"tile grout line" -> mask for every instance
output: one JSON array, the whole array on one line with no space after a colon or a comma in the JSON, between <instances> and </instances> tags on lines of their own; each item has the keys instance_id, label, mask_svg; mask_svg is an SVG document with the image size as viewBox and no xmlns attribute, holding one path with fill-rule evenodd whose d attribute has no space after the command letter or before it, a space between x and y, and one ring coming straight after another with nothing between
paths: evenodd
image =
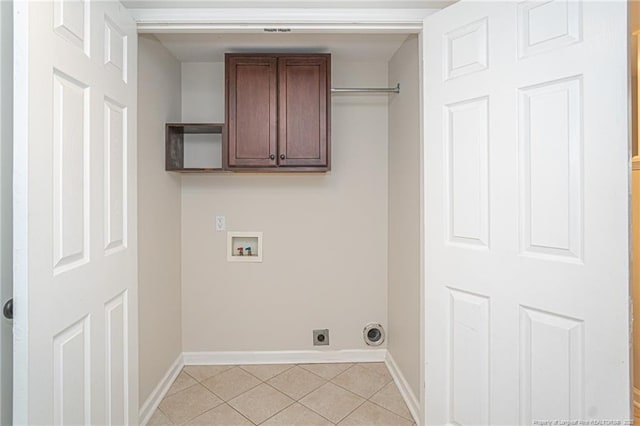
<instances>
[{"instance_id":1,"label":"tile grout line","mask_svg":"<svg viewBox=\"0 0 640 426\"><path fill-rule=\"evenodd\" d=\"M336 425L337 425L341 424L339 423L346 419L364 404L368 401L365 399L357 406L352 410L349 412L336 423Z\"/></svg>"},{"instance_id":2,"label":"tile grout line","mask_svg":"<svg viewBox=\"0 0 640 426\"><path fill-rule=\"evenodd\" d=\"M415 421L412 419L408 419L404 416L400 414L388 409L389 408L384 407L377 403L368 399L367 402L369 402L386 411L395 415L412 423L412 425Z\"/></svg>"},{"instance_id":3,"label":"tile grout line","mask_svg":"<svg viewBox=\"0 0 640 426\"><path fill-rule=\"evenodd\" d=\"M283 411L287 408L296 403L297 401L270 385L267 381L260 378L245 370L241 366L237 366L248 374L260 381L261 383L254 387L250 389L231 399L234 399L239 397L263 384L268 386L277 392L292 400L292 403L284 407L260 423L261 424L265 422L272 417ZM257 426L258 424L253 422L252 420L248 418L237 410L232 405L225 402L233 409L244 417L248 420L253 424ZM266 380L269 380L282 374L294 367L290 367L278 374Z\"/></svg>"},{"instance_id":4,"label":"tile grout line","mask_svg":"<svg viewBox=\"0 0 640 426\"><path fill-rule=\"evenodd\" d=\"M412 419L414 418L409 419L406 417L387 408L371 400L371 399L379 393L387 386L392 382L397 389L397 387L393 381L392 379L392 381L388 383L375 393L368 399L366 400L377 406L396 415L413 423L416 422ZM402 401L405 406L406 406L406 402ZM409 414L410 416L410 411Z\"/></svg>"},{"instance_id":5,"label":"tile grout line","mask_svg":"<svg viewBox=\"0 0 640 426\"><path fill-rule=\"evenodd\" d=\"M307 370L302 366L300 367L319 377L320 377L327 381L322 385L307 394L306 396L312 393L316 390L329 383L363 400L362 402L349 412L336 423L333 424L337 425L345 419L359 408L372 397L385 387L389 383L393 381L392 379L375 392L371 397L367 398L357 394L354 392L332 381L357 366L363 363L352 363L350 366L341 372L329 379L324 378L316 374L312 371ZM327 418L312 408L307 406L303 403L299 401L305 397L303 396L297 402L316 413L317 414L326 419ZM373 370L369 370L374 374L380 377L384 377ZM330 423L334 423L329 419L327 419ZM389 410L385 410L395 414ZM398 417L405 418L400 416Z\"/></svg>"},{"instance_id":6,"label":"tile grout line","mask_svg":"<svg viewBox=\"0 0 640 426\"><path fill-rule=\"evenodd\" d=\"M193 376L192 376L186 371L185 370L186 367L190 367L189 366L185 366L182 371L183 371L199 383L203 383L205 381L217 376L230 370L235 366L231 366L231 367L207 377L206 377L201 380L198 379Z\"/></svg>"},{"instance_id":7,"label":"tile grout line","mask_svg":"<svg viewBox=\"0 0 640 426\"><path fill-rule=\"evenodd\" d=\"M198 385L202 386L203 388L221 401L223 401L221 403L216 405L210 409L205 411L204 412L199 414L183 423L181 424L183 425L203 415L208 412L217 408L226 403L224 400L214 393L200 382L198 382Z\"/></svg>"},{"instance_id":8,"label":"tile grout line","mask_svg":"<svg viewBox=\"0 0 640 426\"><path fill-rule=\"evenodd\" d=\"M311 407L310 407L299 401L297 401L300 405L316 414L325 419L330 423L334 425L335 425L339 424L329 419L322 414L317 411ZM339 421L343 420L345 418L341 418Z\"/></svg>"},{"instance_id":9,"label":"tile grout line","mask_svg":"<svg viewBox=\"0 0 640 426\"><path fill-rule=\"evenodd\" d=\"M388 383L384 385L380 389L376 390L372 396L368 398L358 394L353 391L346 388L341 385L330 380L329 382L342 389L360 398L367 400L380 391L383 387L387 385Z\"/></svg>"},{"instance_id":10,"label":"tile grout line","mask_svg":"<svg viewBox=\"0 0 640 426\"><path fill-rule=\"evenodd\" d=\"M190 377L198 383L200 383L200 381L196 378L189 374L185 369L185 367L183 367L180 372L180 373L178 374L183 373Z\"/></svg>"},{"instance_id":11,"label":"tile grout line","mask_svg":"<svg viewBox=\"0 0 640 426\"><path fill-rule=\"evenodd\" d=\"M252 387L237 395L227 400L219 395L209 388L199 380L194 378L185 371L184 371L188 376L193 378L197 383L171 395L172 396L185 391L197 385L201 386L207 391L216 397L222 402L214 407L189 419L185 422L183 424L195 419L208 412L224 404L228 406L239 414L248 421L255 426L256 424L241 413L232 406L229 402L230 401L251 390L259 386L262 382L257 385ZM235 367L232 367L221 372L202 380L204 381L228 371L232 370ZM255 378L260 382L261 380L238 366L234 366L239 368L243 371ZM171 422L175 424L172 419L163 412Z\"/></svg>"},{"instance_id":12,"label":"tile grout line","mask_svg":"<svg viewBox=\"0 0 640 426\"><path fill-rule=\"evenodd\" d=\"M299 401L302 399L328 383L330 383L332 379L327 379L305 368L300 364L284 364L292 366L275 375L266 380L263 380L250 372L244 369L239 364L238 367L270 387L281 394L292 400L293 402L266 419L261 424L266 422L270 419L293 405L297 403L315 413L332 424L336 425L338 423L335 423L320 413L307 406ZM267 382L289 371L296 367L298 367L311 374L323 380L324 383L308 392L299 398L295 399L286 394ZM332 377L334 378L354 367L357 364L351 364L348 368ZM250 391L252 389L248 389L245 393ZM241 394L234 398L241 396ZM344 390L351 392L345 389Z\"/></svg>"},{"instance_id":13,"label":"tile grout line","mask_svg":"<svg viewBox=\"0 0 640 426\"><path fill-rule=\"evenodd\" d=\"M302 399L324 386L328 383L332 383L331 380L336 377L352 368L355 364L349 363L351 364L348 368L337 374L331 379L328 379L319 375L314 372L307 369L301 364L294 364L294 367L297 366L307 372L323 380L324 383L308 392L299 398L293 401L295 402L284 408L277 413L265 420L263 423L267 421L282 411L296 403L318 415L333 425L337 425L337 424L312 408L308 406L301 402ZM281 391L274 387L269 383L265 382L265 383L284 395L288 396ZM355 395L358 396L352 392L337 385L335 385L342 389ZM270 380L291 369L287 369L287 370L269 379ZM346 416L339 420L342 421Z\"/></svg>"},{"instance_id":14,"label":"tile grout line","mask_svg":"<svg viewBox=\"0 0 640 426\"><path fill-rule=\"evenodd\" d=\"M328 379L312 371L307 369L302 365L296 365L301 368L305 371L310 373L326 381L329 381L333 379ZM337 375L333 377L333 378L340 374L342 373L338 373ZM346 371L345 369L344 371Z\"/></svg>"},{"instance_id":15,"label":"tile grout line","mask_svg":"<svg viewBox=\"0 0 640 426\"><path fill-rule=\"evenodd\" d=\"M257 426L265 424L267 421L274 417L278 414L296 404L296 403L312 412L313 413L318 415L329 422L330 423L335 426L337 424L332 421L319 413L318 413L310 408L299 402L294 400L294 402L273 415L266 419L258 425Z\"/></svg>"},{"instance_id":16,"label":"tile grout line","mask_svg":"<svg viewBox=\"0 0 640 426\"><path fill-rule=\"evenodd\" d=\"M368 399L361 396L357 394L356 393L344 388L338 384L334 383L331 381L333 384L359 397L364 399L365 400L352 410L346 415L337 422L336 425L339 425L340 423L341 422L347 418L368 401ZM353 365L353 366L346 370L342 373L335 377L334 378L334 379L345 373L352 368L353 368L357 365L359 365L359 363L357 363ZM376 392L375 391L374 396Z\"/></svg>"},{"instance_id":17,"label":"tile grout line","mask_svg":"<svg viewBox=\"0 0 640 426\"><path fill-rule=\"evenodd\" d=\"M161 412L171 423L172 425L176 425L170 417L159 408L161 407L157 407L156 410Z\"/></svg>"},{"instance_id":18,"label":"tile grout line","mask_svg":"<svg viewBox=\"0 0 640 426\"><path fill-rule=\"evenodd\" d=\"M362 402L346 415L343 417L336 423L329 419L328 420L336 425L350 415L354 411L368 400L363 397L330 381L327 381L326 383L315 389L312 393L317 390L329 383L363 400ZM301 405L307 408L324 418L327 418L317 411L302 402L298 401Z\"/></svg>"},{"instance_id":19,"label":"tile grout line","mask_svg":"<svg viewBox=\"0 0 640 426\"><path fill-rule=\"evenodd\" d=\"M336 424L337 425L348 417L352 414L359 408L367 402L371 402L377 406L380 406L369 399L374 396L390 383L394 381L392 379L375 392L368 399L332 381L333 380L355 367L363 363L354 363L352 366L345 370L341 373L335 376L329 382L338 387L364 400L356 407L345 416L339 420ZM379 407L383 409L404 419L404 417L397 414L381 406ZM374 371L369 370L374 374L380 377L384 376ZM367 368L366 366L362 368Z\"/></svg>"},{"instance_id":20,"label":"tile grout line","mask_svg":"<svg viewBox=\"0 0 640 426\"><path fill-rule=\"evenodd\" d=\"M281 409L279 410L271 416L264 420L259 424L261 424L265 422L272 417L273 417L291 406L297 402L295 399L290 397L274 387L265 381L263 383L282 395L291 400L292 402Z\"/></svg>"},{"instance_id":21,"label":"tile grout line","mask_svg":"<svg viewBox=\"0 0 640 426\"><path fill-rule=\"evenodd\" d=\"M313 375L319 378L324 381L321 385L315 388L296 399L295 399L276 388L265 380L265 383L273 388L277 391L283 394L293 400L295 401L288 406L284 408L277 413L265 420L261 424L265 423L267 421L271 418L275 416L279 413L290 407L296 403L318 415L332 424L337 425L334 422L299 401L304 398L318 389L323 386L330 382L329 380L316 374L313 372L306 369L299 364L294 364L294 367L280 373L283 374L287 371L289 371L296 366ZM269 379L270 380L279 376L279 374Z\"/></svg>"},{"instance_id":22,"label":"tile grout line","mask_svg":"<svg viewBox=\"0 0 640 426\"><path fill-rule=\"evenodd\" d=\"M311 393L318 389L330 381L326 380L328 379L323 378L312 373L306 370L303 371L310 373L324 381L323 382L322 384L314 388L297 399L286 394L267 381L264 382L268 384L270 384L269 385L297 402ZM271 380L279 376L279 375L271 378L268 380Z\"/></svg>"},{"instance_id":23,"label":"tile grout line","mask_svg":"<svg viewBox=\"0 0 640 426\"><path fill-rule=\"evenodd\" d=\"M281 409L267 418L258 424L256 425L261 425L268 421L270 419L274 417L288 408L297 403L297 401L285 395L286 396L293 401L293 402L286 406ZM278 392L282 393L284 395L283 393L276 389L271 386L274 389ZM270 386L269 384L265 382L266 385Z\"/></svg>"},{"instance_id":24,"label":"tile grout line","mask_svg":"<svg viewBox=\"0 0 640 426\"><path fill-rule=\"evenodd\" d=\"M197 383L193 384L170 395L165 396L165 398L163 398L161 402L169 398L182 393L196 386L201 385L199 382L195 382ZM202 385L203 387L205 386L203 385Z\"/></svg>"},{"instance_id":25,"label":"tile grout line","mask_svg":"<svg viewBox=\"0 0 640 426\"><path fill-rule=\"evenodd\" d=\"M313 364L297 364L299 367L325 380L330 381L352 368L352 367L356 365L355 363L343 363L346 364L350 364L350 366L344 370L340 372L328 379L316 373L315 372L304 367L304 365L315 365ZM344 364L342 363L335 363L338 364Z\"/></svg>"},{"instance_id":26,"label":"tile grout line","mask_svg":"<svg viewBox=\"0 0 640 426\"><path fill-rule=\"evenodd\" d=\"M187 422L192 420L206 413L215 409L224 404L228 406L252 424L257 426L258 425L230 404L229 402L239 397L263 384L267 385L279 393L294 401L263 421L263 422L276 415L285 409L297 402L297 401L272 386L266 381L246 370L240 365L234 365L232 367L211 376L202 379L202 382L189 374L183 369L184 373L195 380L197 383L185 389L180 391L181 392L199 384L212 394L222 401L222 403L200 414L191 419L187 420ZM257 385L253 386L239 394L234 396L227 400L206 386L203 382L235 368L237 368L248 374L260 382ZM296 366L296 364L290 364L292 366L266 380L269 380L282 374ZM167 416L172 423L174 422Z\"/></svg>"},{"instance_id":27,"label":"tile grout line","mask_svg":"<svg viewBox=\"0 0 640 426\"><path fill-rule=\"evenodd\" d=\"M209 391L229 405L231 405L227 403L236 398L253 389L254 389L262 383L259 379L247 372L246 373L250 375L259 381L260 381L260 383L245 390L239 394L234 396L227 400L216 393L205 385L201 384ZM229 371L233 369L234 368L226 370L224 371ZM245 370L240 369L243 371ZM211 376L214 377L216 376Z\"/></svg>"},{"instance_id":28,"label":"tile grout line","mask_svg":"<svg viewBox=\"0 0 640 426\"><path fill-rule=\"evenodd\" d=\"M410 422L412 424L415 422L413 418L409 419L404 416L389 409L371 400L374 396L381 392L385 387L392 383L393 383L397 390L397 385L395 385L394 379L390 379L392 380L390 381L377 391L370 397L366 401L369 402L384 410ZM405 403L403 399L402 401L405 406L406 406L406 401Z\"/></svg>"},{"instance_id":29,"label":"tile grout line","mask_svg":"<svg viewBox=\"0 0 640 426\"><path fill-rule=\"evenodd\" d=\"M258 425L242 413L236 409L231 405L226 402L223 403L228 406L233 410L252 424L252 425L256 426Z\"/></svg>"},{"instance_id":30,"label":"tile grout line","mask_svg":"<svg viewBox=\"0 0 640 426\"><path fill-rule=\"evenodd\" d=\"M288 368L273 376L272 376L265 380L262 379L249 371L245 370L242 366L243 365L238 365L237 367L261 381L264 382L280 375L288 371L296 366L296 364L279 364L282 365L290 365L292 366ZM254 364L254 366L257 365L268 365L266 364ZM249 366L251 365L243 364L245 366Z\"/></svg>"}]
</instances>

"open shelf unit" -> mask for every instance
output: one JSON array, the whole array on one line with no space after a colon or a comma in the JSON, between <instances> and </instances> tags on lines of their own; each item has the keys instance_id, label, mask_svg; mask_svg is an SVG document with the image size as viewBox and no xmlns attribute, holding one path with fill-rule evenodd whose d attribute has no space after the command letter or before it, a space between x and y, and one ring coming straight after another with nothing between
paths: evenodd
<instances>
[{"instance_id":1,"label":"open shelf unit","mask_svg":"<svg viewBox=\"0 0 640 426\"><path fill-rule=\"evenodd\" d=\"M224 123L167 123L165 130L166 159L165 170L169 171L184 172L223 172L223 167L222 162L224 146L223 140L224 136ZM217 154L204 159L211 166L199 167L193 167L185 163L185 152L188 146L189 140L189 135L208 135L212 136L204 141L205 145L212 145L206 150L217 152Z\"/></svg>"}]
</instances>

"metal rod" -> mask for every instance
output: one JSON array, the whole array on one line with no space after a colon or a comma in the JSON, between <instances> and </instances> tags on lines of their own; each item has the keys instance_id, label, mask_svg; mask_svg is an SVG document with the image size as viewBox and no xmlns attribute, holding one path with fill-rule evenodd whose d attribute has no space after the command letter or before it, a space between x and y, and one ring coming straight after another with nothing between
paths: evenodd
<instances>
[{"instance_id":1,"label":"metal rod","mask_svg":"<svg viewBox=\"0 0 640 426\"><path fill-rule=\"evenodd\" d=\"M400 84L398 83L396 87L390 88L332 88L331 91L333 93L364 93L368 92L377 93L400 93Z\"/></svg>"}]
</instances>

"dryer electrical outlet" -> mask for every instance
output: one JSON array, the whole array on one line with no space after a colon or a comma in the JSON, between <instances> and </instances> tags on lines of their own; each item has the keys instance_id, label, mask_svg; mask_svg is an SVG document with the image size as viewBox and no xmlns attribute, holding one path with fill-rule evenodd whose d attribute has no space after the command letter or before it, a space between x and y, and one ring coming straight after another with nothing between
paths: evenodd
<instances>
[{"instance_id":1,"label":"dryer electrical outlet","mask_svg":"<svg viewBox=\"0 0 640 426\"><path fill-rule=\"evenodd\" d=\"M315 329L317 330L313 330L313 344L314 346L323 345L329 345L329 329Z\"/></svg>"}]
</instances>

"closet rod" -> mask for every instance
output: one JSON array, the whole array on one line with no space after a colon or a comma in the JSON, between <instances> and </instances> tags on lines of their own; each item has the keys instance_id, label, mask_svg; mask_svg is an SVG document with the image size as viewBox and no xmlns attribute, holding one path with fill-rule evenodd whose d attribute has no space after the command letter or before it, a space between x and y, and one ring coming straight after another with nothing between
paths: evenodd
<instances>
[{"instance_id":1,"label":"closet rod","mask_svg":"<svg viewBox=\"0 0 640 426\"><path fill-rule=\"evenodd\" d=\"M390 88L332 88L331 91L333 93L362 93L366 92L381 93L400 93L400 84L398 83L396 87Z\"/></svg>"}]
</instances>

